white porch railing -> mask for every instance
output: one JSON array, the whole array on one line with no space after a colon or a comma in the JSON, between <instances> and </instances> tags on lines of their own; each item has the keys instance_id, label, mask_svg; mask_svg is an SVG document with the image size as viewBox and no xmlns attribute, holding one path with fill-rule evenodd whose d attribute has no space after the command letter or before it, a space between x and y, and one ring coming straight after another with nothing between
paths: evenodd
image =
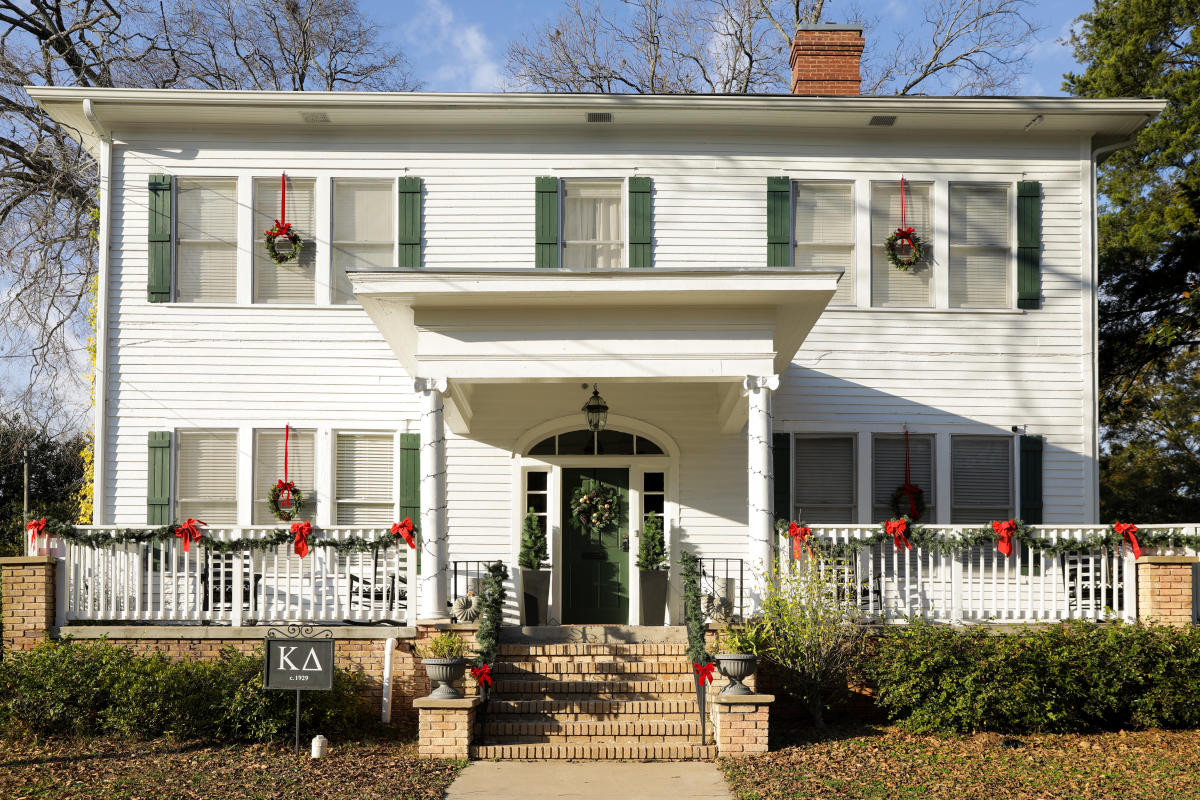
<instances>
[{"instance_id":1,"label":"white porch railing","mask_svg":"<svg viewBox=\"0 0 1200 800\"><path fill-rule=\"evenodd\" d=\"M411 624L416 618L417 557L406 545L343 553L313 544L323 540L343 540L353 537L375 539L388 533L388 529L339 527L312 531L309 554L302 559L294 554L292 544L225 553L194 543L186 553L180 539L154 543L117 543L101 548L61 541L57 550L60 557L59 599L65 609L64 621L165 622L218 622L237 626L283 622L388 622ZM205 534L222 541L265 538L275 526L203 528ZM80 528L92 532L119 529L112 526Z\"/></svg>"}]
</instances>

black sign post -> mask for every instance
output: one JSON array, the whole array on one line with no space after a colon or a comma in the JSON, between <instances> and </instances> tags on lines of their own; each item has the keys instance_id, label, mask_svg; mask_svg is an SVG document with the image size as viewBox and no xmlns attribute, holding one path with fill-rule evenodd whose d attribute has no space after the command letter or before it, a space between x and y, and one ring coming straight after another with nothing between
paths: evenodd
<instances>
[{"instance_id":1,"label":"black sign post","mask_svg":"<svg viewBox=\"0 0 1200 800\"><path fill-rule=\"evenodd\" d=\"M327 691L332 689L334 666L334 640L330 638L268 638L264 642L264 683L267 690L294 690L296 694L295 729L296 749L300 753L300 692L305 691Z\"/></svg>"}]
</instances>

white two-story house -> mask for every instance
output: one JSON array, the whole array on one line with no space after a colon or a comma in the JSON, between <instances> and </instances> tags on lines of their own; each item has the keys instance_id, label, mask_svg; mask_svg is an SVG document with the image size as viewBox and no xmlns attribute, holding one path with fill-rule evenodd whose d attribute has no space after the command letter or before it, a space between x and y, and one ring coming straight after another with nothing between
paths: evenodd
<instances>
[{"instance_id":1,"label":"white two-story house","mask_svg":"<svg viewBox=\"0 0 1200 800\"><path fill-rule=\"evenodd\" d=\"M837 527L874 524L909 510L905 482L921 487L922 522L955 525L1013 518L1058 525L1098 523L1095 166L1162 108L1149 100L858 96L856 82L822 83L800 57L793 96L722 96L245 92L30 87L29 92L58 122L71 126L100 164L100 238L95 434L95 524L145 528L193 517L222 532L279 528L267 501L286 464L317 536L383 530L407 516L418 523L421 556L401 568L421 586L415 616L441 616L476 562L500 560L515 568L523 519L531 509L549 532L550 622L639 623L636 540L647 512L661 514L673 556L686 549L708 559L713 573L738 578L739 603L754 603L752 571L771 559L779 518ZM599 538L582 535L571 514L580 486L600 486L619 501L618 522ZM902 225L922 241L922 256L906 271L891 263L884 243ZM303 240L298 259L276 263L263 236L280 219ZM281 553L314 581L323 562ZM345 590L374 592L386 563ZM267 604L261 565L245 589ZM582 411L596 393L608 408L603 421ZM836 25L811 35L845 35Z\"/></svg>"}]
</instances>

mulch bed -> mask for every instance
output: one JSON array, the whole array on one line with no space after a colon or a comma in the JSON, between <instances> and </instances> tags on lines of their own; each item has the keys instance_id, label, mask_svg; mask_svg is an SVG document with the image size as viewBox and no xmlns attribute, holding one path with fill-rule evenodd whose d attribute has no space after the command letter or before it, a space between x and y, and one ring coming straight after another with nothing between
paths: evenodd
<instances>
[{"instance_id":1,"label":"mulch bed","mask_svg":"<svg viewBox=\"0 0 1200 800\"><path fill-rule=\"evenodd\" d=\"M0 744L0 797L106 800L162 800L177 798L224 800L251 798L298 800L321 798L440 799L464 764L418 759L414 741L377 741L341 744L330 741L328 757L315 761L278 745L219 746L165 741L142 742L105 739L79 741L1 739Z\"/></svg>"},{"instance_id":2,"label":"mulch bed","mask_svg":"<svg viewBox=\"0 0 1200 800\"><path fill-rule=\"evenodd\" d=\"M737 800L781 800L792 797L807 800L863 800L878 798L913 800L1095 800L1100 797L1127 800L1180 800L1200 798L1200 731L1149 731L1078 735L1003 736L995 733L951 738L910 735L888 726L834 729L769 754L739 760L721 759L721 765Z\"/></svg>"}]
</instances>

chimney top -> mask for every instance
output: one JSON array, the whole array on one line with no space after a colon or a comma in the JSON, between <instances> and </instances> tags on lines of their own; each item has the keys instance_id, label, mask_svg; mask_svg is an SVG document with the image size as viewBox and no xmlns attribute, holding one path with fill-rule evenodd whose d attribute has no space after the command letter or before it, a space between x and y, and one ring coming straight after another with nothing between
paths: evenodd
<instances>
[{"instance_id":1,"label":"chimney top","mask_svg":"<svg viewBox=\"0 0 1200 800\"><path fill-rule=\"evenodd\" d=\"M807 95L859 95L861 83L860 62L865 43L861 25L845 24L818 24L797 26L790 58L793 73L792 94Z\"/></svg>"}]
</instances>

